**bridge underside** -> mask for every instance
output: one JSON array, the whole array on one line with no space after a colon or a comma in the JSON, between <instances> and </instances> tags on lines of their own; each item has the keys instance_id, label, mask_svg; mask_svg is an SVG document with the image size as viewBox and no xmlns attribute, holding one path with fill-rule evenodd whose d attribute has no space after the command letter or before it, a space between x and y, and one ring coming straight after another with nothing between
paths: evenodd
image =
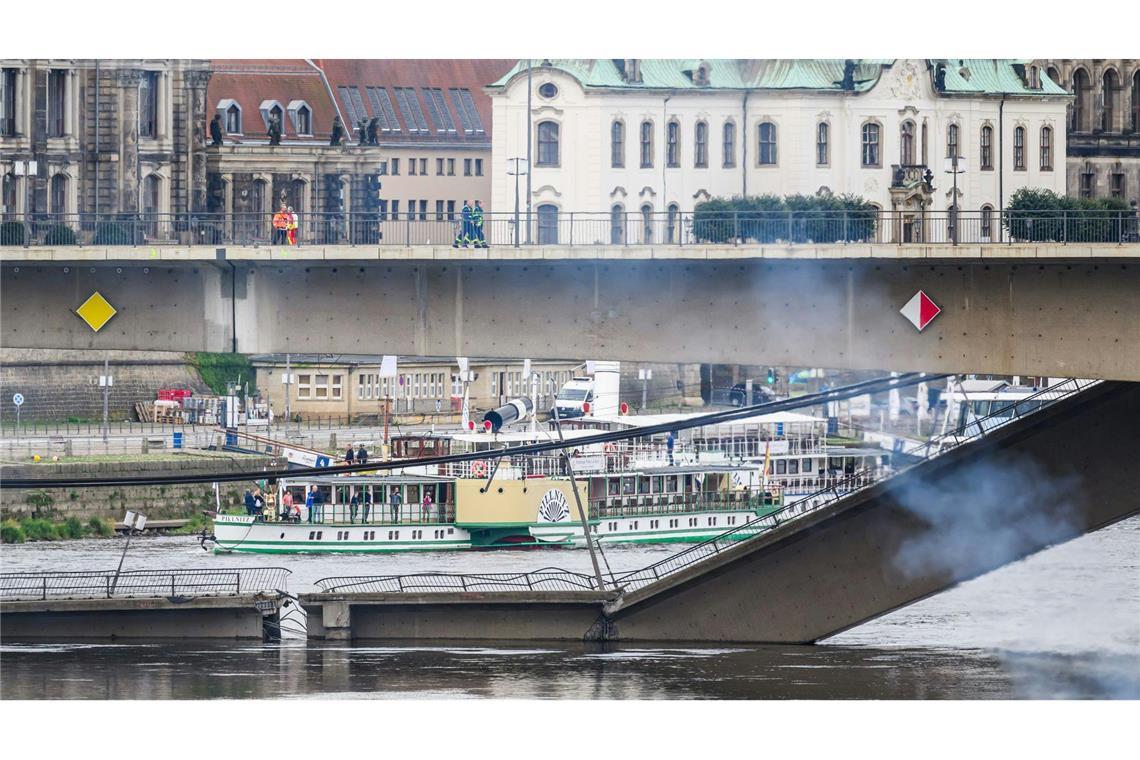
<instances>
[{"instance_id":1,"label":"bridge underside","mask_svg":"<svg viewBox=\"0 0 1140 760\"><path fill-rule=\"evenodd\" d=\"M8 347L267 352L397 353L405 355L600 358L633 361L735 363L1084 377L1140 381L1140 265L1130 258L1012 259L769 259L745 256L693 259L653 257L578 260L568 257L483 260L431 258L304 259L304 252L273 260L213 256L81 261L73 250L56 252L71 260L17 260L5 253L0 291L0 344ZM921 334L898 312L922 288L943 311ZM119 312L96 333L73 313L97 289Z\"/></svg>"},{"instance_id":2,"label":"bridge underside","mask_svg":"<svg viewBox=\"0 0 1140 760\"><path fill-rule=\"evenodd\" d=\"M300 597L309 612L310 637L320 638L687 641L805 643L817 641L1054 545L1140 512L1140 497L1129 477L1140 441L1140 384L1106 383L1017 421L890 480L789 523L622 597L586 593L394 594L311 594Z\"/></svg>"}]
</instances>

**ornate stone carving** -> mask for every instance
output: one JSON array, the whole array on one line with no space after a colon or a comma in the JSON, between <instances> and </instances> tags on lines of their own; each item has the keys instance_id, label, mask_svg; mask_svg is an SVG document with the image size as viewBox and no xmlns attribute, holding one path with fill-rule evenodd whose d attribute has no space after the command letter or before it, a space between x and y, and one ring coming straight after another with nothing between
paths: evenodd
<instances>
[{"instance_id":1,"label":"ornate stone carving","mask_svg":"<svg viewBox=\"0 0 1140 760\"><path fill-rule=\"evenodd\" d=\"M139 69L119 69L115 71L115 77L117 82L120 86L127 87L136 86L140 83L143 72Z\"/></svg>"},{"instance_id":2,"label":"ornate stone carving","mask_svg":"<svg viewBox=\"0 0 1140 760\"><path fill-rule=\"evenodd\" d=\"M904 100L916 100L921 96L920 73L914 61L910 60L902 60L891 69L893 75L889 90L892 97Z\"/></svg>"}]
</instances>

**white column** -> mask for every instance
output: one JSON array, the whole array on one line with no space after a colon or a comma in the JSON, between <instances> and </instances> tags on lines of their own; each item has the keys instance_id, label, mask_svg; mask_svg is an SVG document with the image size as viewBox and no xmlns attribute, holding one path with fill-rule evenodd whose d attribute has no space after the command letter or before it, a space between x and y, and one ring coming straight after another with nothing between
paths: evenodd
<instances>
[{"instance_id":1,"label":"white column","mask_svg":"<svg viewBox=\"0 0 1140 760\"><path fill-rule=\"evenodd\" d=\"M31 139L31 107L30 88L28 84L29 72L27 67L21 67L18 72L17 81L16 103L18 117L17 122L17 129L20 134L27 139Z\"/></svg>"},{"instance_id":2,"label":"white column","mask_svg":"<svg viewBox=\"0 0 1140 760\"><path fill-rule=\"evenodd\" d=\"M232 174L226 173L221 175L224 192L224 233L227 240L233 240L233 216L234 210L233 185Z\"/></svg>"}]
</instances>

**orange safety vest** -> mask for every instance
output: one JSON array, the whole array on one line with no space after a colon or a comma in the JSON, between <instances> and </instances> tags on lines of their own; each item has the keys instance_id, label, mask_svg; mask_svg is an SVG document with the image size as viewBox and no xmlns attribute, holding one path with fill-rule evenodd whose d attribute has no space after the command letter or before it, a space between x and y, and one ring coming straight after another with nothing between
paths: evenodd
<instances>
[{"instance_id":1,"label":"orange safety vest","mask_svg":"<svg viewBox=\"0 0 1140 760\"><path fill-rule=\"evenodd\" d=\"M272 223L275 229L286 229L288 225L288 215L284 212L278 212L274 214Z\"/></svg>"}]
</instances>

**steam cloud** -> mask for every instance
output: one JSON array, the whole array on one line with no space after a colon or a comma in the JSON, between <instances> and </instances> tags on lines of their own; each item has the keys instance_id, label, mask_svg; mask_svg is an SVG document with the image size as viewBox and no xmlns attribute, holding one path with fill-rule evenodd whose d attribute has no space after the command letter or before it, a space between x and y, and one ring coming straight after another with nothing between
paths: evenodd
<instances>
[{"instance_id":1,"label":"steam cloud","mask_svg":"<svg viewBox=\"0 0 1140 760\"><path fill-rule=\"evenodd\" d=\"M1080 487L1080 479L1076 474L1051 475L1034 462L1023 458L998 455L991 459L970 464L935 482L912 481L896 492L900 505L927 523L928 529L902 543L892 559L892 564L908 578L947 572L957 579L998 567L1048 545L1073 536L1078 530L1073 515L1074 500Z\"/></svg>"}]
</instances>

